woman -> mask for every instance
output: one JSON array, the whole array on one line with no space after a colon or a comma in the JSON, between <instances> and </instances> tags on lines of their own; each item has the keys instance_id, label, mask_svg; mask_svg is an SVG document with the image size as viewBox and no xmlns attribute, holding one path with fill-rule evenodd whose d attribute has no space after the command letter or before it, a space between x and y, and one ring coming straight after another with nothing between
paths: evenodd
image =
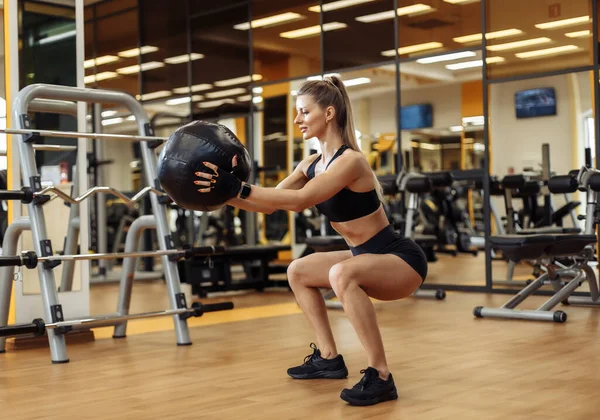
<instances>
[{"instance_id":1,"label":"woman","mask_svg":"<svg viewBox=\"0 0 600 420\"><path fill-rule=\"evenodd\" d=\"M348 372L342 356L338 352L329 322L325 304L318 288L332 288L341 302L368 355L368 368L361 371L365 376L351 389L344 389L341 394L342 399L353 405L370 405L397 398L397 391L388 366L374 307L369 297L381 300L395 300L410 296L423 282L427 273L427 263L424 253L412 240L402 237L392 229L381 203L381 186L357 144L350 101L342 81L336 77L325 77L323 81L308 81L299 89L296 102L298 114L294 121L299 127L305 139L318 138L323 154L314 154L302 161L291 174L275 188L244 185L233 175L207 162L204 164L213 171L195 173L201 179L194 182L202 193L209 193L212 188L229 189L235 197L227 204L250 211L269 213L279 209L297 212L315 206L329 218L332 226L346 241L351 250L331 252L314 253L293 261L287 270L289 283L302 310L315 331L317 346L310 344L314 351L303 364L289 369L287 374L296 379L326 378L339 379L347 377Z\"/></svg>"}]
</instances>

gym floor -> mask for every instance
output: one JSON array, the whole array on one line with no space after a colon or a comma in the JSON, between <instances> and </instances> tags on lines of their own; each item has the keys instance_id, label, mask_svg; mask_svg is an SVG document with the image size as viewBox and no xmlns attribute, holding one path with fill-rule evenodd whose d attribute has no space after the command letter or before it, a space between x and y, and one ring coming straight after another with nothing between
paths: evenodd
<instances>
[{"instance_id":1,"label":"gym floor","mask_svg":"<svg viewBox=\"0 0 600 420\"><path fill-rule=\"evenodd\" d=\"M597 392L600 387L597 359L600 348L600 311L589 308L568 307L569 320L565 324L479 319L472 317L472 307L479 305L500 306L508 296L450 292L444 302L411 298L391 303L375 302L391 369L399 391L399 400L364 408L350 407L339 398L340 390L360 380L360 370L366 367L365 353L346 316L338 309L329 312L339 351L345 356L351 375L345 380L294 381L285 374L289 366L300 363L310 350L313 334L290 292L274 290L260 294L248 293L226 298L236 302L236 310L208 314L190 321L193 346L176 347L170 318L163 323L152 319L152 332L144 332L144 320L130 323L129 336L124 340L110 339L111 329L96 329L96 342L68 346L70 364L51 365L47 349L10 351L0 356L0 406L4 418L19 419L63 418L68 419L153 419L166 418L225 419L380 419L592 419L598 415ZM160 301L151 297L164 295L164 286L158 282L136 283L133 300L138 308L152 310ZM114 302L114 286L93 287L92 300L98 310L112 296ZM526 306L535 307L544 298L535 296ZM219 296L208 301L224 300Z\"/></svg>"}]
</instances>

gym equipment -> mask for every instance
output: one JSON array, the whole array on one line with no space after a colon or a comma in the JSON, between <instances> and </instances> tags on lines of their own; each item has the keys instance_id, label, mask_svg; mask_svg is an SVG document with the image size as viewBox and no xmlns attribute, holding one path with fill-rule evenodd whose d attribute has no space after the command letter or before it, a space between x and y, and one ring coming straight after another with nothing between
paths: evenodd
<instances>
[{"instance_id":1,"label":"gym equipment","mask_svg":"<svg viewBox=\"0 0 600 420\"><path fill-rule=\"evenodd\" d=\"M291 250L290 245L240 245L225 247L224 251L209 260L201 257L187 259L179 261L179 269L181 281L192 285L192 293L201 297L206 297L208 293L252 289L262 292L265 288L278 286L289 287L288 282L280 282L268 279L272 269L270 262L277 259L279 252ZM244 270L245 278L234 282L231 267L236 264L241 264Z\"/></svg>"},{"instance_id":2,"label":"gym equipment","mask_svg":"<svg viewBox=\"0 0 600 420\"><path fill-rule=\"evenodd\" d=\"M191 317L199 317L208 312L213 312L233 309L233 304L228 302L209 304L203 304L199 302L194 302L191 308L181 308L177 309L142 313L129 315L109 315L101 317L46 323L40 318L35 319L29 324L23 324L0 327L0 337L6 338L9 337L30 335L35 336L41 336L45 334L48 329L58 329L66 331L72 331L78 329L86 329L96 327L102 327L114 325L118 325L123 322L131 320L143 319L167 316L178 316L184 319Z\"/></svg>"},{"instance_id":3,"label":"gym equipment","mask_svg":"<svg viewBox=\"0 0 600 420\"><path fill-rule=\"evenodd\" d=\"M249 180L252 163L248 152L236 136L226 127L220 124L200 121L194 121L183 126L173 132L159 156L158 171L158 179L166 192L177 204L188 210L211 211L223 206L225 202L231 198L227 192L221 191L216 188L209 193L198 193L199 187L192 182L197 178L194 173L207 168L202 163L207 161L226 171L233 172L243 183ZM233 156L237 156L237 166L233 169L232 162Z\"/></svg>"},{"instance_id":4,"label":"gym equipment","mask_svg":"<svg viewBox=\"0 0 600 420\"><path fill-rule=\"evenodd\" d=\"M440 175L434 179L428 176L412 173L401 173L397 180L398 191L404 192L405 196L406 208L404 236L413 239L423 250L427 256L429 261L435 261L435 257L433 253L433 248L438 241L436 235L419 234L415 233L413 227L416 213L419 207L419 197L423 194L430 192L434 187L435 183L439 186L452 182L452 178L446 176ZM419 288L413 295L417 297L429 298L433 298L437 300L444 300L446 296L445 290L441 289L434 289L432 290Z\"/></svg>"},{"instance_id":5,"label":"gym equipment","mask_svg":"<svg viewBox=\"0 0 600 420\"><path fill-rule=\"evenodd\" d=\"M548 179L548 190L554 193L573 193L579 188L587 191L586 231L582 234L570 234L566 233L492 236L490 240L491 246L500 249L509 260L516 263L522 260L536 260L546 271L523 289L500 308L488 308L479 306L474 309L474 316L481 318L504 318L558 322L561 323L567 321L567 314L560 310L553 312L552 309L559 303L575 304L582 303L589 306L600 306L599 286L594 271L588 263L594 259L594 249L592 245L596 243L595 228L599 221L597 208L597 191L600 191L600 174L587 168L582 168L576 179L573 175L557 176ZM553 286L555 294L535 310L521 310L515 308L546 283ZM590 290L590 297L581 299L569 296L587 280ZM555 262L559 259L572 259L572 265L565 268ZM593 176L598 176L597 189L595 182L588 182ZM593 172L597 173L592 176L588 175Z\"/></svg>"},{"instance_id":6,"label":"gym equipment","mask_svg":"<svg viewBox=\"0 0 600 420\"><path fill-rule=\"evenodd\" d=\"M145 136L124 135L118 134L89 133L83 132L62 131L46 130L20 129L10 128L0 129L0 133L8 134L21 135L26 139L23 141L33 141L37 138L42 137L79 138L121 140L145 142L158 142L160 144L169 139L165 137L156 137L151 135Z\"/></svg>"},{"instance_id":7,"label":"gym equipment","mask_svg":"<svg viewBox=\"0 0 600 420\"><path fill-rule=\"evenodd\" d=\"M29 188L32 193L20 191L17 198L33 199L28 205L29 221L33 237L34 251L39 257L48 257L53 255L51 241L47 238L44 208L36 198L36 194L42 191L41 183L35 162L33 144L38 137L34 134L66 137L63 132L49 132L31 129L28 111L33 100L39 98L98 103L118 104L127 108L136 119L140 135L136 136L108 135L98 135L91 133L70 133L73 138L104 138L123 139L139 141L143 164L146 186L162 191L158 182L156 153L155 147L163 144L164 138L154 137L148 118L140 103L130 95L115 91L40 84L32 84L22 89L15 98L12 107L16 128L3 131L12 134L19 133L22 137L18 144L24 188ZM52 268L61 261L48 261L37 266L45 319L52 323L64 321L63 317L65 312L59 302L54 275ZM159 252L174 249L166 215L166 206L169 201L151 190L150 199L154 221L156 225ZM172 261L168 255L162 255L161 259L166 281L171 311L185 306L185 296L181 291L176 261ZM68 361L65 338L62 330L50 329L48 335L51 359L55 363L63 363ZM12 282L3 282L0 286L0 326L6 324L10 301ZM176 340L179 345L191 345L188 326L185 319L175 316L173 317ZM121 289L120 301L128 308L129 302ZM14 221L20 229L25 223L19 219Z\"/></svg>"},{"instance_id":8,"label":"gym equipment","mask_svg":"<svg viewBox=\"0 0 600 420\"><path fill-rule=\"evenodd\" d=\"M224 247L209 246L211 247L190 248L181 250L177 249L153 251L125 252L121 253L103 253L87 254L65 255L55 255L39 256L33 251L26 251L17 256L0 256L0 267L15 266L24 266L30 269L36 268L40 262L46 265L55 267L57 262L68 261L89 260L112 259L135 257L169 256L171 260L182 258L190 258L196 256L201 256L206 257L216 255L224 252Z\"/></svg>"},{"instance_id":9,"label":"gym equipment","mask_svg":"<svg viewBox=\"0 0 600 420\"><path fill-rule=\"evenodd\" d=\"M109 193L118 197L130 206L138 202L146 195L151 192L159 196L168 197L165 193L155 188L149 186L145 187L137 193L131 198L128 197L119 191L111 187L98 186L90 189L80 196L74 198L70 196L53 186L48 186L35 193L30 187L22 187L21 190L0 190L0 200L20 200L23 204L28 204L36 200L38 204L42 205L51 199L47 195L47 193L53 193L65 201L73 204L77 204L95 194L102 193Z\"/></svg>"}]
</instances>

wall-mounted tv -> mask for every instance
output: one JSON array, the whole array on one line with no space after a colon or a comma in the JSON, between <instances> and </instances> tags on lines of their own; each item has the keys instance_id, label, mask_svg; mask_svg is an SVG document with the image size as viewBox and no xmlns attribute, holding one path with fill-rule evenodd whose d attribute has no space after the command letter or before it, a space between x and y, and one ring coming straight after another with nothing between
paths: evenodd
<instances>
[{"instance_id":1,"label":"wall-mounted tv","mask_svg":"<svg viewBox=\"0 0 600 420\"><path fill-rule=\"evenodd\" d=\"M433 127L433 110L431 104L415 104L401 107L401 130L408 130Z\"/></svg>"},{"instance_id":2,"label":"wall-mounted tv","mask_svg":"<svg viewBox=\"0 0 600 420\"><path fill-rule=\"evenodd\" d=\"M556 104L556 96L554 88L538 88L519 91L515 93L515 102L516 118L518 119L545 116L551 116L556 115L557 111Z\"/></svg>"}]
</instances>

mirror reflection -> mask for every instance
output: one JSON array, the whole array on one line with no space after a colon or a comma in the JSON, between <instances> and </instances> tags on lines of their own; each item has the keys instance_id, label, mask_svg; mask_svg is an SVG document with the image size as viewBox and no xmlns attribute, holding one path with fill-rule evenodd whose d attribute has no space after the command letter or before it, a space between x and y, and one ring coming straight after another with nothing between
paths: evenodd
<instances>
[{"instance_id":1,"label":"mirror reflection","mask_svg":"<svg viewBox=\"0 0 600 420\"><path fill-rule=\"evenodd\" d=\"M494 233L547 232L577 233L584 229L585 222L577 217L585 214L585 194L578 192L566 194L552 193L547 186L549 177L556 175L566 175L572 170L585 165L585 148L593 146L595 136L592 112L592 72L580 72L491 85L490 93L490 128L491 148L490 171L493 176L493 188L491 199L494 218ZM522 287L540 274L540 266L531 261L522 261L517 264L508 261L499 253L495 253L492 264L493 286L503 288Z\"/></svg>"}]
</instances>

